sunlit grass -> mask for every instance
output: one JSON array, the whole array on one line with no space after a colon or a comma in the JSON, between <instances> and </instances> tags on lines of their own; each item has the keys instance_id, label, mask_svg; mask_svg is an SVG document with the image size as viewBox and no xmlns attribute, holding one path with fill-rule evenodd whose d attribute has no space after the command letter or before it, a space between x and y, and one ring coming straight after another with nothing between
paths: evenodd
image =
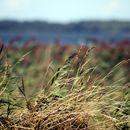
<instances>
[{"instance_id":1,"label":"sunlit grass","mask_svg":"<svg viewBox=\"0 0 130 130\"><path fill-rule=\"evenodd\" d=\"M20 58L16 61L14 65L9 65L6 58L1 62L0 71L0 95L0 129L17 129L44 130L76 130L80 129L89 130L129 130L130 126L130 114L129 110L130 106L129 97L130 93L129 88L130 83L120 82L122 78L118 77L119 79L113 82L109 82L109 77L115 73L119 71L122 65L127 63L129 60L122 61L109 70L105 75L98 71L98 64L93 64L93 55L94 51L90 48L85 51L82 51L82 46L78 51L71 55L67 59L62 65L57 65L55 69L52 61L48 61L47 66L43 74L40 84L39 90L34 95L36 96L28 96L28 91L33 88L33 86L27 87L25 81L27 80L31 80L31 75L27 77L19 73L15 74L19 69L15 73L15 69L17 69L17 64L20 64L29 53L23 54L22 58ZM31 69L30 73L33 74L33 69ZM35 66L34 69L40 69L36 66ZM2 48L1 52L4 50Z\"/></svg>"}]
</instances>

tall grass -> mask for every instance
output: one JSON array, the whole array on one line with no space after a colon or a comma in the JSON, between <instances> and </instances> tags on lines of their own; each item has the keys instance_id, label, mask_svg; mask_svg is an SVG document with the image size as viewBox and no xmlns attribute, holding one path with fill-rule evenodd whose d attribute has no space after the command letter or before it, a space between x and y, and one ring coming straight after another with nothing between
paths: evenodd
<instances>
[{"instance_id":1,"label":"tall grass","mask_svg":"<svg viewBox=\"0 0 130 130\"><path fill-rule=\"evenodd\" d=\"M19 76L14 77L12 68L9 77L6 76L7 81L8 85L1 82L0 88L2 88L0 97L2 100L3 94L5 94L4 99L6 99L6 103L0 102L3 107L1 107L0 124L0 129L15 129L21 130L19 129L28 130L26 129L35 130L84 130L130 130L130 98L129 83L123 84L120 85L120 79L115 81L111 83L107 80L121 65L127 63L127 60L123 61L119 63L105 75L98 73L98 68L96 64L90 65L92 58L91 54L93 53L91 48L82 53L82 47L78 51L70 56L61 67L60 66L52 77L39 93L38 93L36 97L29 99L26 96L26 87L24 83L24 79ZM5 71L1 71L1 79L4 79L4 73L8 72L6 68ZM1 64L0 71L5 65L6 64ZM49 72L49 67L45 75Z\"/></svg>"}]
</instances>

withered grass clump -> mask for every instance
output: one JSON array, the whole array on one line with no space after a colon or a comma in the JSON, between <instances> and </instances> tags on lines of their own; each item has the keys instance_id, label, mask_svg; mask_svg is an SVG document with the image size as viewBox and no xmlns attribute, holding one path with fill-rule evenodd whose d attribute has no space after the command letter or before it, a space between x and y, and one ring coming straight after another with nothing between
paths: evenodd
<instances>
[{"instance_id":1,"label":"withered grass clump","mask_svg":"<svg viewBox=\"0 0 130 130\"><path fill-rule=\"evenodd\" d=\"M97 70L97 65L90 66L91 57L90 54L91 49L87 50L86 52L82 52L82 48L80 48L79 51L68 58L62 67L58 68L57 72L52 77L48 83L46 87L44 87L34 99L28 99L25 93L24 82L22 78L21 86L17 88L23 96L23 99L21 96L17 97L21 103L18 108L18 103L14 104L11 108L8 104L6 108L7 112L4 116L1 113L0 124L0 129L28 130L26 129L34 130L130 130L130 115L129 111L130 107L129 95L130 97L129 88L129 83L124 84L123 86L119 84L121 80L116 81L108 85L107 78L113 74L118 67L128 61L123 61L116 65L108 74L104 75L99 74ZM10 108L14 109L8 113L8 112Z\"/></svg>"}]
</instances>

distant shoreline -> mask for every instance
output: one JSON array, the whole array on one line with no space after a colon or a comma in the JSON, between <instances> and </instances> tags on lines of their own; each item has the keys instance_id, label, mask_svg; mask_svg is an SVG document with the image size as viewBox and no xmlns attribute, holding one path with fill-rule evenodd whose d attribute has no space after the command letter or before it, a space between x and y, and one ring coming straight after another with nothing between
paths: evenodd
<instances>
[{"instance_id":1,"label":"distant shoreline","mask_svg":"<svg viewBox=\"0 0 130 130\"><path fill-rule=\"evenodd\" d=\"M57 40L59 40L64 43L78 43L82 42L86 43L91 42L109 42L113 43L123 41L130 41L130 22L116 21L89 21L75 22L66 24L50 23L43 21L26 22L10 21L0 21L0 40L1 38L4 42L17 41L21 41L25 42L33 39L46 42L54 42Z\"/></svg>"}]
</instances>

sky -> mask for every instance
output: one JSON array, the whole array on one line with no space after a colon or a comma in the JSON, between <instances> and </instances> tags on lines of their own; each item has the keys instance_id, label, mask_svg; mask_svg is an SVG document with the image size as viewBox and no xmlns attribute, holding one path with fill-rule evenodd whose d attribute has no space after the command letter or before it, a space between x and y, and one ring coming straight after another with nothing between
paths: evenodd
<instances>
[{"instance_id":1,"label":"sky","mask_svg":"<svg viewBox=\"0 0 130 130\"><path fill-rule=\"evenodd\" d=\"M70 22L74 21L93 20L129 20L130 22L130 0L0 0L0 20L7 20L7 19L23 21L27 21L42 20L52 22Z\"/></svg>"}]
</instances>

